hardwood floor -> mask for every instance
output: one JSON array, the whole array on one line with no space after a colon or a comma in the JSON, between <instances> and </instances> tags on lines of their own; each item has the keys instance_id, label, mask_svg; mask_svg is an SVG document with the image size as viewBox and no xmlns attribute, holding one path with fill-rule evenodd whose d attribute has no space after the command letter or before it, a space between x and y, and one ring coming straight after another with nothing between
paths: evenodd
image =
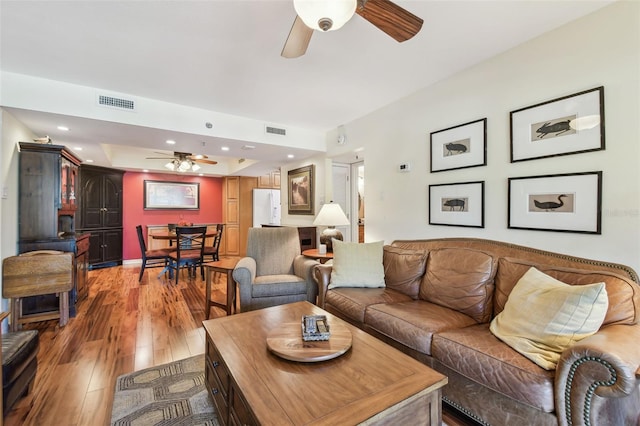
<instances>
[{"instance_id":1,"label":"hardwood floor","mask_svg":"<svg viewBox=\"0 0 640 426\"><path fill-rule=\"evenodd\" d=\"M108 425L110 421L115 380L121 374L203 353L205 337L202 322L205 318L204 302L205 284L199 277L192 279L182 275L178 285L164 277L159 277L160 268L146 269L142 282L138 282L139 266L118 266L89 272L89 297L78 304L76 317L61 329L56 320L25 325L24 329L38 329L39 336L38 370L32 392L17 402L11 411L5 414L4 425L66 425ZM212 287L213 298L221 301L225 300L226 277L220 274ZM443 418L448 426L460 426L470 424L445 411ZM211 308L211 318L226 315L222 309Z\"/></svg>"}]
</instances>

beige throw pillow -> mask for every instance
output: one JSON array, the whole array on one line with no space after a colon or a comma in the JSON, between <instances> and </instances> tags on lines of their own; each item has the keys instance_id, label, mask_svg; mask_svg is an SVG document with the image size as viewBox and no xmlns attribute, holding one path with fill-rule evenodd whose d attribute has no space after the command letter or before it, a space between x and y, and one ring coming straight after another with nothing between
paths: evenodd
<instances>
[{"instance_id":1,"label":"beige throw pillow","mask_svg":"<svg viewBox=\"0 0 640 426\"><path fill-rule=\"evenodd\" d=\"M383 251L384 241L369 243L358 243L344 242L332 239L333 251L333 266L331 274L331 280L328 286L329 289L340 287L385 287L383 261Z\"/></svg>"},{"instance_id":2,"label":"beige throw pillow","mask_svg":"<svg viewBox=\"0 0 640 426\"><path fill-rule=\"evenodd\" d=\"M597 332L602 324L608 308L608 299L604 283L581 285L569 285L555 279L531 267L517 283L509 295L503 311L494 318L490 326L491 333L529 359L547 370L555 369L561 354L564 350L580 340Z\"/></svg>"}]
</instances>

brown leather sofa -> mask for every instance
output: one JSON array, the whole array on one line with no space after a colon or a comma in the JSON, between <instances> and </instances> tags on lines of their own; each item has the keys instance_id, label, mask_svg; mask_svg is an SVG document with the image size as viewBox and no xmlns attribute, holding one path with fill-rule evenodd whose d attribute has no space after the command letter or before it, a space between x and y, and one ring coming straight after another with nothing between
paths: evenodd
<instances>
[{"instance_id":1,"label":"brown leather sofa","mask_svg":"<svg viewBox=\"0 0 640 426\"><path fill-rule=\"evenodd\" d=\"M330 263L314 267L314 276L319 288L318 305L448 376L449 384L443 389L443 401L480 423L489 425L640 425L640 326L637 322L640 311L640 289L636 272L627 266L579 258L496 241L466 238L396 241L384 248L385 288L356 288L344 287L329 289L332 267ZM609 304L604 323L597 333L580 341L563 352L555 370L545 370L495 337L488 328L492 318L503 310L512 287L531 266L567 284L605 283ZM447 287L447 281L461 282L460 270L471 275L469 286Z\"/></svg>"}]
</instances>

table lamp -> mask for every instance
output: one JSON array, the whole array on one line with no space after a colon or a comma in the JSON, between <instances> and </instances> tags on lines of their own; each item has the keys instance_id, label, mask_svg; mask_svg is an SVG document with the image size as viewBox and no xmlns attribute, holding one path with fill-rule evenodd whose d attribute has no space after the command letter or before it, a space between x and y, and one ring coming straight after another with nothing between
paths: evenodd
<instances>
[{"instance_id":1,"label":"table lamp","mask_svg":"<svg viewBox=\"0 0 640 426\"><path fill-rule=\"evenodd\" d=\"M349 219L348 219L338 203L329 202L331 203L324 204L315 219L313 223L314 226L327 226L327 228L323 230L320 236L320 243L326 245L327 251L332 252L332 244L331 239L334 238L339 240L343 240L343 234L334 226L346 226L350 225Z\"/></svg>"}]
</instances>

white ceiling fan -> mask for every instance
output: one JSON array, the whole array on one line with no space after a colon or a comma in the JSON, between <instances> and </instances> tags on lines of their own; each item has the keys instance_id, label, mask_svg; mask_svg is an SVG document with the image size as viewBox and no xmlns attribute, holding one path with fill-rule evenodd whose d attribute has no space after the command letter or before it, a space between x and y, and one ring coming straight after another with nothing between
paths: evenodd
<instances>
[{"instance_id":1,"label":"white ceiling fan","mask_svg":"<svg viewBox=\"0 0 640 426\"><path fill-rule=\"evenodd\" d=\"M314 30L326 32L339 29L356 13L399 42L405 41L416 35L422 27L423 20L389 0L293 0L294 5L297 15L280 56L287 58L295 58L305 54Z\"/></svg>"}]
</instances>

